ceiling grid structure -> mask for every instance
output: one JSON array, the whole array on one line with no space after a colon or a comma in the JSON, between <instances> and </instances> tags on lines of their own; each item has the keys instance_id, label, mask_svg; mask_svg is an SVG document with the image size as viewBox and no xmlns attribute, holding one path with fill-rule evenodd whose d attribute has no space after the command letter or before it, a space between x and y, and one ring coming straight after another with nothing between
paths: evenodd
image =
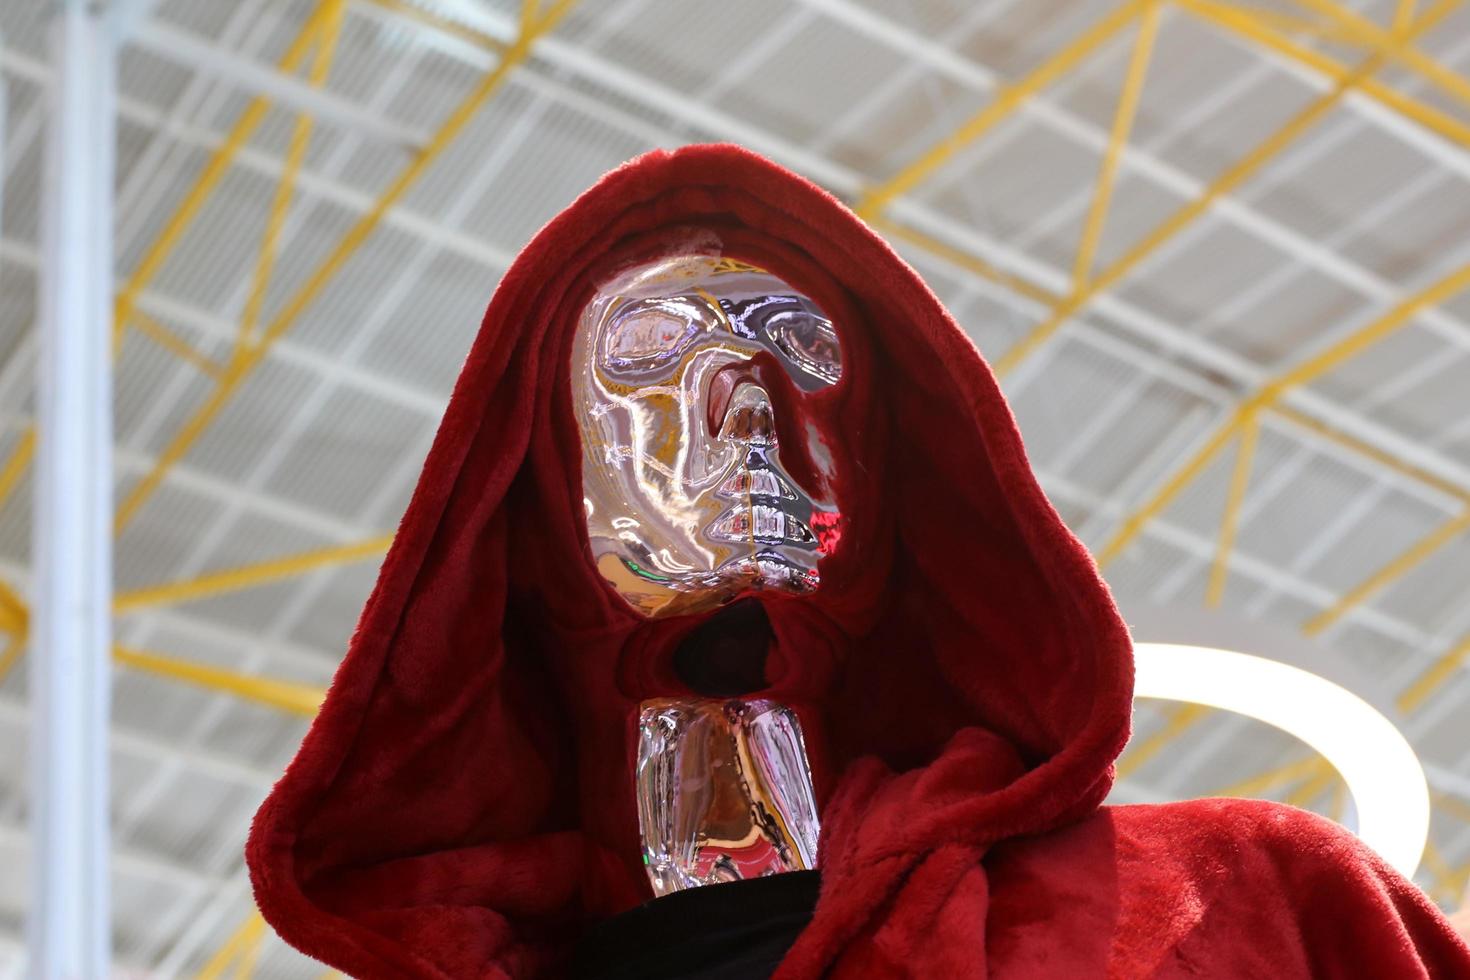
<instances>
[{"instance_id":1,"label":"ceiling grid structure","mask_svg":"<svg viewBox=\"0 0 1470 980\"><path fill-rule=\"evenodd\" d=\"M163 0L122 52L117 257L129 325L117 356L118 500L126 505L117 550L120 644L165 661L160 669L118 668L114 743L118 966L143 975L183 976L250 965L256 977L321 977L321 970L255 925L239 856L250 814L303 733L306 717L281 709L325 685L345 645L494 283L523 241L604 170L647 147L732 138L806 174L858 208L923 272L1001 373L1045 489L1106 567L1121 603L1203 604L1216 580L1226 611L1298 629L1324 618L1316 638L1414 706L1407 726L1436 792L1432 858L1419 878L1441 902L1470 875L1470 761L1462 752L1470 695L1465 669L1434 668L1470 637L1470 535L1449 525L1470 505L1470 289L1422 295L1470 260L1470 9L1460 4L1357 2L1270 0L1232 13L1206 0L802 1L797 5L635 0L566 6L553 29L518 47L519 5L508 0L346 0L330 72L311 84L312 34L292 70L276 62L338 0ZM0 252L0 482L0 577L23 594L28 558L28 457L39 150L48 67L37 57L43 13L0 10L0 66L10 91ZM1301 745L1251 722L1143 702L1123 799L1179 799L1243 785L1331 813L1335 790ZM514 64L417 181L379 206L436 128L504 57ZM22 763L0 764L0 860L12 866L25 845ZM227 159L172 249L135 290L136 274L213 156ZM19 973L22 888L0 885L0 977ZM24 656L0 682L0 732L20 739L27 720ZM283 180L291 184L267 288L260 292L260 242ZM257 363L236 380L240 321L260 293ZM256 96L268 99L259 127L229 154L231 130ZM292 130L303 106L315 123L298 173L291 163ZM1238 435L1258 439L1248 468L1235 465ZM1264 154L1262 143L1305 111L1313 114ZM1151 46L1136 44L1138 18L1157 18ZM1131 63L1137 106L1117 108ZM334 266L333 252L366 220L367 230ZM206 424L181 443L179 434L202 409Z\"/></svg>"}]
</instances>

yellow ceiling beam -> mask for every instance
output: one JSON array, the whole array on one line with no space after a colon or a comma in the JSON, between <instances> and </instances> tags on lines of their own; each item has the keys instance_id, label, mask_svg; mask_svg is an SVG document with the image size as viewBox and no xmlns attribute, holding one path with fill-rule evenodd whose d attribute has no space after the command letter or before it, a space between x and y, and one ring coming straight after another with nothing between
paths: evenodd
<instances>
[{"instance_id":1,"label":"yellow ceiling beam","mask_svg":"<svg viewBox=\"0 0 1470 980\"><path fill-rule=\"evenodd\" d=\"M325 689L310 685L249 674L115 645L113 652L115 662L131 669L225 694L305 717L314 717L325 695Z\"/></svg>"},{"instance_id":2,"label":"yellow ceiling beam","mask_svg":"<svg viewBox=\"0 0 1470 980\"><path fill-rule=\"evenodd\" d=\"M1284 404L1277 403L1266 406L1271 413L1369 459L1408 478L1423 484L1470 506L1470 489L1460 486L1363 441L1352 435L1302 413Z\"/></svg>"},{"instance_id":3,"label":"yellow ceiling beam","mask_svg":"<svg viewBox=\"0 0 1470 980\"><path fill-rule=\"evenodd\" d=\"M135 485L119 507L115 521L116 531L121 532L170 470L212 422L259 360L252 332L273 269L277 240L312 127L311 115L302 113L297 119L283 172L278 182L234 350L227 365L213 374L216 386L199 410L186 422L151 470ZM315 54L310 71L311 83L319 88L324 82L333 57L345 9L345 0L325 0L318 4L301 35L314 41ZM238 123L235 133L254 132L270 103L258 98ZM205 185L196 205L190 198L175 216L185 227L214 187L214 180ZM251 119L251 110L261 105L260 118ZM170 228L165 229L158 242L168 241ZM302 59L311 43L304 44L297 60ZM226 159L226 165L238 150L235 146ZM118 326L126 325L126 318L119 315Z\"/></svg>"},{"instance_id":4,"label":"yellow ceiling beam","mask_svg":"<svg viewBox=\"0 0 1470 980\"><path fill-rule=\"evenodd\" d=\"M1230 440L1254 418L1259 405L1249 402L1235 409L1229 421L1214 432L1186 463L1171 475L1147 501L1124 519L1113 536L1095 556L1099 568L1105 568L1127 548L1149 522L1166 508L1215 458Z\"/></svg>"},{"instance_id":5,"label":"yellow ceiling beam","mask_svg":"<svg viewBox=\"0 0 1470 980\"><path fill-rule=\"evenodd\" d=\"M1047 307L1053 307L1063 299L1057 294L1018 275L1005 271L965 250L957 248L927 234L893 221L883 214L869 219L869 224L891 237L906 241L960 268L965 269Z\"/></svg>"},{"instance_id":6,"label":"yellow ceiling beam","mask_svg":"<svg viewBox=\"0 0 1470 980\"><path fill-rule=\"evenodd\" d=\"M1273 405L1290 389L1311 382L1410 323L1414 315L1449 298L1470 286L1470 264L1466 264L1417 293L1407 297L1385 314L1269 382L1255 395L1242 404L1210 438L1200 452L1172 475L1148 501L1125 519L1119 530L1098 557L1099 566L1114 559L1182 489L1189 484L1244 423L1246 416L1267 405Z\"/></svg>"},{"instance_id":7,"label":"yellow ceiling beam","mask_svg":"<svg viewBox=\"0 0 1470 980\"><path fill-rule=\"evenodd\" d=\"M185 422L150 469L131 489L119 505L115 516L114 533L120 534L136 515L146 501L157 489L168 472L187 452L213 421L255 365L257 358L250 357L251 347L243 350L238 349L206 400Z\"/></svg>"},{"instance_id":8,"label":"yellow ceiling beam","mask_svg":"<svg viewBox=\"0 0 1470 980\"><path fill-rule=\"evenodd\" d=\"M130 325L171 354L185 361L211 377L218 378L224 370L224 366L205 356L176 333L140 310L134 309L130 316Z\"/></svg>"},{"instance_id":9,"label":"yellow ceiling beam","mask_svg":"<svg viewBox=\"0 0 1470 980\"><path fill-rule=\"evenodd\" d=\"M308 718L316 714L326 690L312 685L255 675L115 645L113 655L115 662L132 669L230 695ZM125 609L181 601L283 578L313 568L381 553L391 539L386 536L346 546L316 551L176 583L118 595L117 602ZM27 641L28 610L23 599L4 583L0 581L0 626L8 635L6 644L0 650L0 681L11 670L20 657Z\"/></svg>"},{"instance_id":10,"label":"yellow ceiling beam","mask_svg":"<svg viewBox=\"0 0 1470 980\"><path fill-rule=\"evenodd\" d=\"M1302 808L1308 808L1311 802L1330 787L1337 779L1335 770L1325 764L1320 770L1306 779L1300 786L1286 794L1283 801L1290 805Z\"/></svg>"},{"instance_id":11,"label":"yellow ceiling beam","mask_svg":"<svg viewBox=\"0 0 1470 980\"><path fill-rule=\"evenodd\" d=\"M1206 0L1171 0L1174 4L1261 46L1301 63L1336 84L1343 84L1352 74L1350 69L1326 55L1296 43L1253 18L1249 13L1233 5ZM1361 92L1430 130L1456 143L1470 147L1470 125L1380 82L1369 79L1355 85ZM1440 20L1457 6L1459 0L1442 0L1405 33L1406 39L1410 39Z\"/></svg>"},{"instance_id":12,"label":"yellow ceiling beam","mask_svg":"<svg viewBox=\"0 0 1470 980\"><path fill-rule=\"evenodd\" d=\"M235 966L234 980L247 980L254 968L255 958L265 938L265 921L258 911L253 910L249 914L204 965L196 976L196 980L221 980L229 968Z\"/></svg>"},{"instance_id":13,"label":"yellow ceiling beam","mask_svg":"<svg viewBox=\"0 0 1470 980\"><path fill-rule=\"evenodd\" d=\"M896 198L910 191L960 151L1014 113L1029 98L1073 69L1153 4L1157 0L1132 0L1117 7L1050 59L1019 82L997 88L992 101L949 135L939 141L915 161L884 182L875 185L861 195L853 209L861 216L870 220Z\"/></svg>"},{"instance_id":14,"label":"yellow ceiling beam","mask_svg":"<svg viewBox=\"0 0 1470 980\"><path fill-rule=\"evenodd\" d=\"M0 627L6 634L4 646L0 650L0 682L4 681L24 653L28 641L29 623L29 611L25 600L6 583L0 579Z\"/></svg>"},{"instance_id":15,"label":"yellow ceiling beam","mask_svg":"<svg viewBox=\"0 0 1470 980\"><path fill-rule=\"evenodd\" d=\"M993 363L996 374L1003 378L1047 342L1066 322L1083 309L1098 295L1114 287L1160 247L1177 236L1207 212L1221 198L1233 192L1328 114L1349 91L1361 85L1385 63L1387 55L1378 52L1338 79L1332 90L1310 104L1223 172L1194 199L1173 213L1094 280L1078 287L1042 322ZM1404 36L1412 37L1426 30L1447 12L1447 4L1442 4L1412 25ZM1175 0L1182 3L1193 4L1205 0Z\"/></svg>"},{"instance_id":16,"label":"yellow ceiling beam","mask_svg":"<svg viewBox=\"0 0 1470 980\"><path fill-rule=\"evenodd\" d=\"M1108 142L1102 158L1092 202L1085 219L1081 240L1075 257L1073 275L1073 290L1078 291L1086 288L1111 202L1121 155L1128 143L1147 71L1158 36L1160 13L1159 4L1149 4L1139 18L1137 33L1116 107Z\"/></svg>"},{"instance_id":17,"label":"yellow ceiling beam","mask_svg":"<svg viewBox=\"0 0 1470 980\"><path fill-rule=\"evenodd\" d=\"M142 289L152 280L226 172L240 150L263 121L270 107L270 101L261 95L251 101L223 143L219 146L117 295L114 307L114 331L117 336L128 325ZM329 4L319 4L310 16L279 62L280 71L292 72L301 64L322 25L331 13Z\"/></svg>"},{"instance_id":18,"label":"yellow ceiling beam","mask_svg":"<svg viewBox=\"0 0 1470 980\"><path fill-rule=\"evenodd\" d=\"M1437 807L1443 812L1455 817L1466 824L1470 824L1470 805L1458 798L1446 793L1432 791L1432 796Z\"/></svg>"},{"instance_id":19,"label":"yellow ceiling beam","mask_svg":"<svg viewBox=\"0 0 1470 980\"><path fill-rule=\"evenodd\" d=\"M1222 601L1228 577L1229 558L1233 547L1238 525L1239 516L1249 484L1260 429L1258 413L1252 410L1244 420L1240 432L1235 465L1220 527L1218 541L1207 590L1206 604L1217 608Z\"/></svg>"},{"instance_id":20,"label":"yellow ceiling beam","mask_svg":"<svg viewBox=\"0 0 1470 980\"><path fill-rule=\"evenodd\" d=\"M1064 297L929 235L900 224L879 213L880 207L917 184L957 151L999 121L994 102L892 180L869 191L858 208L879 229L1052 309L1052 314L1030 338L995 362L997 373L1002 376L1104 287L1111 286L1136 263L1206 210L1220 196L1269 159L1291 137L1311 123L1350 89L1371 83L1368 74L1385 60L1383 55L1368 60L1356 72L1314 60L1311 66L1325 70L1341 87L1318 102L1309 115L1261 147L1160 228L1103 276L1104 280ZM1419 481L1470 502L1470 493L1394 456L1272 400L1260 398L1259 407L1269 409L1304 427ZM1186 467L1183 480L1171 480L1160 497L1125 521L1123 531L1098 554L1099 565L1107 565L1140 529L1201 471L1244 423L1239 415L1229 423L1230 430L1216 435ZM1020 84L1028 95L1054 79L1058 65L1073 66L1102 41L1124 27L1128 18L1104 20L1096 29ZM1225 7L1194 2L1194 12L1212 20L1218 14L1234 29L1248 24L1253 39L1261 30L1256 8ZM1457 0L1439 3L1415 23L1411 4L1401 6L1403 37L1414 38L1435 25L1455 7ZM1137 44L1134 53L1134 73L1142 73ZM1340 349L1335 356L1343 360L1357 351ZM1132 115L1125 105L1120 104L1118 116ZM1360 350L1377 338L1361 338ZM1396 324L1384 323L1385 333L1398 328ZM1117 11L1118 17L1133 11L1130 6Z\"/></svg>"},{"instance_id":21,"label":"yellow ceiling beam","mask_svg":"<svg viewBox=\"0 0 1470 980\"><path fill-rule=\"evenodd\" d=\"M278 253L279 240L313 128L314 118L308 113L302 112L297 115L282 172L277 183L239 326L239 344L252 342ZM325 17L318 31L318 38L308 80L312 87L319 88L325 83L334 57L345 15L346 0L324 0Z\"/></svg>"},{"instance_id":22,"label":"yellow ceiling beam","mask_svg":"<svg viewBox=\"0 0 1470 980\"><path fill-rule=\"evenodd\" d=\"M118 348L123 333L130 324L141 325L146 334L172 352L201 367L202 356L151 319L138 324L137 299L171 253L239 152L264 119L271 103L265 97L257 97L251 101L223 143L218 147L114 299L113 316L114 349ZM322 5L311 15L278 63L281 71L293 71L304 58L327 12ZM0 475L0 504L7 500L32 460L34 452L34 426ZM217 375L221 372L216 364L208 373Z\"/></svg>"},{"instance_id":23,"label":"yellow ceiling beam","mask_svg":"<svg viewBox=\"0 0 1470 980\"><path fill-rule=\"evenodd\" d=\"M348 544L312 550L257 563L212 572L189 579L155 585L119 593L114 600L114 612L125 613L140 609L191 601L227 592L249 589L306 573L319 568L381 556L391 544L393 536L388 534Z\"/></svg>"},{"instance_id":24,"label":"yellow ceiling beam","mask_svg":"<svg viewBox=\"0 0 1470 980\"><path fill-rule=\"evenodd\" d=\"M1470 508L1463 513L1444 523L1388 562L1341 596L1337 601L1308 621L1302 628L1307 635L1317 636L1347 613L1390 584L1402 578L1438 551L1470 528Z\"/></svg>"},{"instance_id":25,"label":"yellow ceiling beam","mask_svg":"<svg viewBox=\"0 0 1470 980\"><path fill-rule=\"evenodd\" d=\"M1439 305L1470 287L1470 263L1466 263L1425 288L1403 299L1389 312L1285 372L1267 386L1268 392L1277 393L1309 383L1325 375L1409 324L1413 318L1427 309Z\"/></svg>"},{"instance_id":26,"label":"yellow ceiling beam","mask_svg":"<svg viewBox=\"0 0 1470 980\"><path fill-rule=\"evenodd\" d=\"M1467 636L1442 655L1399 695L1397 702L1399 709L1406 713L1414 711L1457 672L1470 658L1470 636Z\"/></svg>"},{"instance_id":27,"label":"yellow ceiling beam","mask_svg":"<svg viewBox=\"0 0 1470 980\"><path fill-rule=\"evenodd\" d=\"M1246 4L1236 4L1237 8L1243 11L1260 23L1285 34L1301 34L1332 41L1353 43L1352 36L1339 25L1332 22L1293 15L1278 10Z\"/></svg>"},{"instance_id":28,"label":"yellow ceiling beam","mask_svg":"<svg viewBox=\"0 0 1470 980\"><path fill-rule=\"evenodd\" d=\"M194 444L276 343L294 324L346 262L360 249L387 213L454 140L477 111L528 56L535 41L553 28L573 6L575 0L558 0L531 21L529 28L506 50L497 65L484 75L476 87L457 105L427 143L419 150L377 199L369 210L353 225L268 324L257 341L240 346L209 398L173 437L148 473L131 488L117 509L116 529L124 529L170 471Z\"/></svg>"},{"instance_id":29,"label":"yellow ceiling beam","mask_svg":"<svg viewBox=\"0 0 1470 980\"><path fill-rule=\"evenodd\" d=\"M1444 92L1466 105L1470 105L1470 80L1440 63L1406 41L1402 35L1402 27L1398 33L1384 30L1370 20L1333 0L1294 0L1298 5L1312 10L1340 26L1345 33L1360 43L1384 52L1392 59L1438 87ZM1395 11L1395 21L1401 21L1405 12L1401 8Z\"/></svg>"},{"instance_id":30,"label":"yellow ceiling beam","mask_svg":"<svg viewBox=\"0 0 1470 980\"><path fill-rule=\"evenodd\" d=\"M29 611L25 599L8 584L0 579L0 627L9 632L16 633L24 632L28 627Z\"/></svg>"},{"instance_id":31,"label":"yellow ceiling beam","mask_svg":"<svg viewBox=\"0 0 1470 980\"><path fill-rule=\"evenodd\" d=\"M522 0L519 10L519 33L523 35L530 32L539 15L542 4L541 0Z\"/></svg>"},{"instance_id":32,"label":"yellow ceiling beam","mask_svg":"<svg viewBox=\"0 0 1470 980\"><path fill-rule=\"evenodd\" d=\"M1315 756L1276 766L1205 794L1212 797L1256 798L1278 786L1331 769L1330 765L1321 756Z\"/></svg>"},{"instance_id":33,"label":"yellow ceiling beam","mask_svg":"<svg viewBox=\"0 0 1470 980\"><path fill-rule=\"evenodd\" d=\"M1127 778L1156 756L1163 747L1200 721L1209 713L1209 709L1201 705L1190 704L1172 706L1166 710L1166 719L1163 726L1141 742L1129 744L1115 767L1119 779Z\"/></svg>"},{"instance_id":34,"label":"yellow ceiling beam","mask_svg":"<svg viewBox=\"0 0 1470 980\"><path fill-rule=\"evenodd\" d=\"M0 507L9 499L23 477L34 455L36 442L36 429L33 423L27 425L21 434L20 438L3 468L0 468Z\"/></svg>"},{"instance_id":35,"label":"yellow ceiling beam","mask_svg":"<svg viewBox=\"0 0 1470 980\"><path fill-rule=\"evenodd\" d=\"M1412 20L1417 4L1416 0L1399 0L1395 7L1391 30L1396 34L1401 33Z\"/></svg>"},{"instance_id":36,"label":"yellow ceiling beam","mask_svg":"<svg viewBox=\"0 0 1470 980\"><path fill-rule=\"evenodd\" d=\"M1328 805L1328 811L1327 816L1335 822L1342 823L1345 815L1348 794L1346 784L1343 780L1339 779L1333 783L1331 796Z\"/></svg>"},{"instance_id":37,"label":"yellow ceiling beam","mask_svg":"<svg viewBox=\"0 0 1470 980\"><path fill-rule=\"evenodd\" d=\"M469 95L450 114L440 128L269 323L258 340L236 345L235 354L220 372L214 392L178 432L148 474L132 488L117 512L116 527L122 529L262 359L382 220L385 215L461 131L481 105L501 86L511 71L526 59L535 40L555 27L574 4L574 0L558 0L543 9L539 4L527 8L526 28ZM121 610L189 599L277 580L332 563L369 557L386 549L392 537L386 535L363 542L324 549L122 594L116 598ZM251 675L115 646L114 659L127 667L241 697L301 715L314 715L325 692L310 686ZM223 146L216 153L118 297L119 323L129 319L136 296L162 263L240 148L259 124L269 103L259 98L252 103ZM341 0L328 0L316 8L282 61L283 69L295 69L320 31L340 29ZM0 489L13 488L28 461L35 439L30 428L0 474ZM0 582L0 626L24 622L25 604ZM324 40L313 69L314 79L324 79L330 57L330 40ZM19 654L20 643L0 653L0 660L7 668Z\"/></svg>"}]
</instances>

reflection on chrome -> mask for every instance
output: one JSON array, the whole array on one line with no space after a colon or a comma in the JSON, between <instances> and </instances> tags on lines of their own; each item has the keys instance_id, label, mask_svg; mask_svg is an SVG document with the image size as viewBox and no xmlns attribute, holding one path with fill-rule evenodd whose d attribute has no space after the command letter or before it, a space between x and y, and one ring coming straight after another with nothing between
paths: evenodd
<instances>
[{"instance_id":1,"label":"reflection on chrome","mask_svg":"<svg viewBox=\"0 0 1470 980\"><path fill-rule=\"evenodd\" d=\"M689 699L646 700L640 707L636 791L645 866L656 896L694 887L815 867L819 824L800 725L794 713L782 705L766 701Z\"/></svg>"},{"instance_id":2,"label":"reflection on chrome","mask_svg":"<svg viewBox=\"0 0 1470 980\"><path fill-rule=\"evenodd\" d=\"M800 486L780 464L779 439L808 439L813 459L831 458L810 426L783 428L752 359L768 352L800 393L814 393L839 381L842 369L841 349L833 326L811 300L766 271L711 254L673 256L635 269L603 285L583 312L573 350L572 381L584 450L583 477L589 536L598 570L632 606L650 617L710 610L747 591L769 589L803 593L818 587L817 559L839 533L837 508L813 489Z\"/></svg>"}]
</instances>

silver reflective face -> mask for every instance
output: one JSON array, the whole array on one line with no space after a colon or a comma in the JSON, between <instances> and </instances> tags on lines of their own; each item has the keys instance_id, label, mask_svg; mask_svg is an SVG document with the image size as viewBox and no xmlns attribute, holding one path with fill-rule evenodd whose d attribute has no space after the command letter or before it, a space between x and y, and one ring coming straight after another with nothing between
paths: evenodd
<instances>
[{"instance_id":1,"label":"silver reflective face","mask_svg":"<svg viewBox=\"0 0 1470 980\"><path fill-rule=\"evenodd\" d=\"M815 427L778 417L771 398L771 371L782 371L799 394L813 394L839 381L843 354L832 324L811 300L763 269L710 255L681 255L639 267L604 285L583 312L574 346L571 380L583 444L583 484L589 536L598 570L632 606L650 617L709 610L745 592L766 589L802 593L818 588L817 561L838 534L836 505L817 487L800 485L781 465L781 440L803 439L804 454L819 471L830 466L830 455Z\"/></svg>"},{"instance_id":2,"label":"silver reflective face","mask_svg":"<svg viewBox=\"0 0 1470 980\"><path fill-rule=\"evenodd\" d=\"M640 705L636 791L645 866L656 896L691 888L815 867L820 829L800 724L794 713L782 705L762 700L660 699Z\"/></svg>"}]
</instances>

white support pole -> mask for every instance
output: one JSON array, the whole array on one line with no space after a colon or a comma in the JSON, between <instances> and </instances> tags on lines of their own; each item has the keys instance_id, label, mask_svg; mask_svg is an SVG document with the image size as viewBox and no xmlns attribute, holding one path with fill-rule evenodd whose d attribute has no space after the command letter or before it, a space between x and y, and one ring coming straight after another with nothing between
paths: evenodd
<instances>
[{"instance_id":1,"label":"white support pole","mask_svg":"<svg viewBox=\"0 0 1470 980\"><path fill-rule=\"evenodd\" d=\"M31 687L31 899L28 910L29 975L37 980L87 980L109 976L108 746L112 496L110 343L111 339L112 196L115 126L115 47L103 15L83 0L59 2L50 30L54 80L50 86L39 280L39 354L36 401L38 436L34 491Z\"/></svg>"}]
</instances>

